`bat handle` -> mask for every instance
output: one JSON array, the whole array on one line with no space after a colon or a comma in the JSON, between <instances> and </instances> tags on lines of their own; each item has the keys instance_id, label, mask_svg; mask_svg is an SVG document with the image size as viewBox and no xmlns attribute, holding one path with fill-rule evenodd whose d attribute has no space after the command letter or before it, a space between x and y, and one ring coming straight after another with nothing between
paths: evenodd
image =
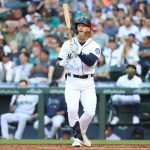
<instances>
[{"instance_id":1,"label":"bat handle","mask_svg":"<svg viewBox=\"0 0 150 150\"><path fill-rule=\"evenodd\" d=\"M68 35L69 35L70 42L72 42L72 38L71 29L66 30L68 31Z\"/></svg>"}]
</instances>

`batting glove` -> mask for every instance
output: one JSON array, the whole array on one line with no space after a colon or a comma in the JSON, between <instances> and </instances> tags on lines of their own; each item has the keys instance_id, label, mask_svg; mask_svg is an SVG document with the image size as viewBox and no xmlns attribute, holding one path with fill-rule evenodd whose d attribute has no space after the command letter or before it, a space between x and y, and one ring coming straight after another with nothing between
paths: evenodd
<instances>
[{"instance_id":1,"label":"batting glove","mask_svg":"<svg viewBox=\"0 0 150 150\"><path fill-rule=\"evenodd\" d=\"M76 45L72 43L71 42L70 47L71 52L79 51L78 50L78 49L77 45Z\"/></svg>"},{"instance_id":2,"label":"batting glove","mask_svg":"<svg viewBox=\"0 0 150 150\"><path fill-rule=\"evenodd\" d=\"M77 56L78 52L78 46L72 43L70 45L70 55L71 53L74 57Z\"/></svg>"},{"instance_id":3,"label":"batting glove","mask_svg":"<svg viewBox=\"0 0 150 150\"><path fill-rule=\"evenodd\" d=\"M58 62L60 63L58 63L60 67L65 67L67 65L68 61L69 60L63 59L60 61Z\"/></svg>"}]
</instances>

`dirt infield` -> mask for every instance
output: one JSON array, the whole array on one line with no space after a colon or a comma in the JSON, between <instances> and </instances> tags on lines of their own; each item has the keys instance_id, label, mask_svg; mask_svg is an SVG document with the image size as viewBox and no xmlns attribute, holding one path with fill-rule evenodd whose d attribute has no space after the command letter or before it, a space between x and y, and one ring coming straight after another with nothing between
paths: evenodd
<instances>
[{"instance_id":1,"label":"dirt infield","mask_svg":"<svg viewBox=\"0 0 150 150\"><path fill-rule=\"evenodd\" d=\"M82 146L81 148L76 148L72 147L69 145L0 145L0 150L150 150L150 145L94 145L90 147L86 147Z\"/></svg>"}]
</instances>

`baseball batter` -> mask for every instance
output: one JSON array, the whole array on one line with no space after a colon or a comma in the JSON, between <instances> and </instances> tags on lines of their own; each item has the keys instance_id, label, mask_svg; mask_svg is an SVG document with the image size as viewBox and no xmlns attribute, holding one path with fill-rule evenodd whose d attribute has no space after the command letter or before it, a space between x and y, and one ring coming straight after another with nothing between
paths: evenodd
<instances>
[{"instance_id":1,"label":"baseball batter","mask_svg":"<svg viewBox=\"0 0 150 150\"><path fill-rule=\"evenodd\" d=\"M89 19L84 17L80 17L75 23L75 27L77 35L76 37L73 37L72 42L68 41L64 42L58 56L59 59L58 64L61 68L66 66L67 73L66 74L65 97L67 105L68 117L70 126L73 128L74 140L72 146L76 147L80 147L83 143L86 146L91 146L91 141L87 138L86 133L87 129L93 118L95 114L97 100L96 95L94 82L93 77L93 75L95 71L95 67L97 63L100 56L101 50L100 46L91 38L91 23ZM84 112L81 117L78 116L79 102L80 100L83 106Z\"/></svg>"},{"instance_id":2,"label":"baseball batter","mask_svg":"<svg viewBox=\"0 0 150 150\"><path fill-rule=\"evenodd\" d=\"M35 109L35 106L38 102L38 95L13 95L10 104L10 111L13 113L6 113L1 115L1 126L2 138L5 139L9 139L8 128L8 123L14 122L18 122L18 126L14 136L15 139L21 139L22 137L23 132L25 128L27 120L30 120L33 113ZM20 87L23 88L27 88L28 85L27 82L28 81L22 80L20 82Z\"/></svg>"}]
</instances>

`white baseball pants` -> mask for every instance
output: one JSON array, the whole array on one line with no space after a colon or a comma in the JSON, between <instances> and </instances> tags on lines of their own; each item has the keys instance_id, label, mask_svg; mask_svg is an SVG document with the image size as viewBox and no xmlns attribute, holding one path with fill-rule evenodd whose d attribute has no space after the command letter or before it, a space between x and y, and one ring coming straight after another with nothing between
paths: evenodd
<instances>
[{"instance_id":1,"label":"white baseball pants","mask_svg":"<svg viewBox=\"0 0 150 150\"><path fill-rule=\"evenodd\" d=\"M2 115L1 116L1 126L2 138L7 139L9 139L9 135L8 130L9 130L8 127L8 123L14 122L18 122L18 126L16 131L15 134L14 138L17 139L21 139L22 137L23 132L25 128L27 120L29 120L31 116L26 114L20 113L7 113Z\"/></svg>"},{"instance_id":2,"label":"white baseball pants","mask_svg":"<svg viewBox=\"0 0 150 150\"><path fill-rule=\"evenodd\" d=\"M134 95L113 95L112 98L112 103L116 105L122 104L121 105L131 104L140 103L140 95L136 94L132 94Z\"/></svg>"},{"instance_id":3,"label":"white baseball pants","mask_svg":"<svg viewBox=\"0 0 150 150\"><path fill-rule=\"evenodd\" d=\"M72 128L75 125L76 121L79 121L80 123L81 132L86 132L87 129L93 118L95 114L96 107L97 101L95 87L94 81L92 76L86 79L75 78L71 76L70 77L68 76L66 81L65 92L65 97L67 105L68 117L69 123ZM83 106L83 110L84 112L80 118L79 117L78 113L79 107L79 101L81 101L81 103Z\"/></svg>"},{"instance_id":4,"label":"white baseball pants","mask_svg":"<svg viewBox=\"0 0 150 150\"><path fill-rule=\"evenodd\" d=\"M64 124L65 119L64 116L60 115L57 115L51 118L49 118L49 117L45 115L44 118L44 125L46 125L50 123L51 121L52 125L50 132L45 126L44 130L45 136L48 138L53 138L57 131L60 127L63 122ZM39 127L39 121L37 121L39 120L35 121L34 125L33 125L35 129L38 129Z\"/></svg>"}]
</instances>

